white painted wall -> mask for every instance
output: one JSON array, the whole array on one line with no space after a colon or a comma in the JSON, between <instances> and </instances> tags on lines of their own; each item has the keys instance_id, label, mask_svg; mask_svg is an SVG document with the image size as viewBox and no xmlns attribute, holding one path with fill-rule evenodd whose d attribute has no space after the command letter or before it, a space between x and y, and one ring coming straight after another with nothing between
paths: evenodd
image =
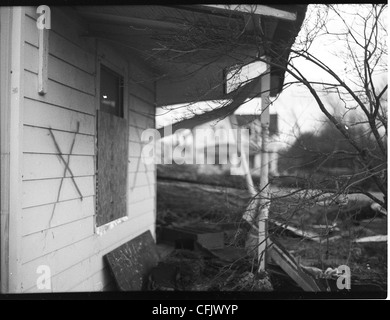
<instances>
[{"instance_id":1,"label":"white painted wall","mask_svg":"<svg viewBox=\"0 0 390 320\"><path fill-rule=\"evenodd\" d=\"M34 7L26 7L24 21L24 98L21 105L23 111L22 160L22 184L21 243L20 292L35 292L96 291L113 287L113 281L103 260L105 254L149 229L154 233L155 218L156 176L154 166L141 163L140 158L141 143L140 136L143 129L155 127L154 118L155 91L153 83L136 84L131 75L145 72L120 55L107 44L79 36L85 32L84 26L69 9L52 8L52 26L49 39L48 79L48 90L45 96L38 95L38 30L36 26L37 15ZM95 163L96 159L95 144L96 122L97 56L120 68L124 66L128 75L127 110L129 128L128 203L127 212L128 220L101 235L96 234L95 221ZM57 202L58 191L65 171L49 132L50 127L67 161L78 121L80 126L70 160L70 166L83 197L81 201L69 175L63 180L60 196ZM37 288L37 268L41 265L48 265L51 271L51 289L43 291Z\"/></svg>"}]
</instances>

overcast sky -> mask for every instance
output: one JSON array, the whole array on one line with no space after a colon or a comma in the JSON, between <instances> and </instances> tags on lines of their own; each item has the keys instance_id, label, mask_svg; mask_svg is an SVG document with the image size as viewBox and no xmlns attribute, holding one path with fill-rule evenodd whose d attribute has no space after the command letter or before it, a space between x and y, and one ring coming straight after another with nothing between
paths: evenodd
<instances>
[{"instance_id":1,"label":"overcast sky","mask_svg":"<svg viewBox=\"0 0 390 320\"><path fill-rule=\"evenodd\" d=\"M324 117L316 103L307 90L297 85L292 85L284 90L272 104L270 111L279 115L279 129L283 133L280 137L281 141L289 143L293 142L293 136L298 133L297 128L299 127L301 132L321 130L321 121ZM343 78L349 74L345 60L340 53L345 51L345 42L337 39L336 36L322 36L315 40L310 48L310 53L328 64L339 75ZM306 61L302 58L298 58L294 61L294 65L309 79L313 81L331 81L330 77L320 70L315 68L312 64ZM257 98L239 108L238 113L258 113L261 109L261 99ZM345 18L349 23L353 23L356 16L356 5L343 5L341 9ZM178 112L171 112L163 117L157 116L157 125L165 125L172 121L175 123L180 116ZM306 25L310 31L312 25L317 23L314 8L309 5L308 11L306 17ZM329 16L330 23L327 26L331 32L341 31L341 25L337 20L337 16ZM297 41L301 36L305 36L306 31L303 27ZM286 81L290 81L293 79L288 75L286 75ZM387 76L387 74L377 77L380 79ZM362 13L361 8L359 13ZM324 100L326 102L326 96Z\"/></svg>"}]
</instances>

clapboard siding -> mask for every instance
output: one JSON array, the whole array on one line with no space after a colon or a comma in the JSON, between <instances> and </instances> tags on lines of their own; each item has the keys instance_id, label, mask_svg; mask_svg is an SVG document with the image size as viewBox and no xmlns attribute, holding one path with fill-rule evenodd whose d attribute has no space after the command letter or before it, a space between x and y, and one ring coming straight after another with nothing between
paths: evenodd
<instances>
[{"instance_id":1,"label":"clapboard siding","mask_svg":"<svg viewBox=\"0 0 390 320\"><path fill-rule=\"evenodd\" d=\"M23 188L22 207L25 208L53 203L56 203L61 181L63 180L59 201L71 200L80 198L71 178L59 178L57 179L23 181ZM75 177L74 180L78 187L83 197L95 195L94 177Z\"/></svg>"},{"instance_id":2,"label":"clapboard siding","mask_svg":"<svg viewBox=\"0 0 390 320\"><path fill-rule=\"evenodd\" d=\"M131 126L129 128L129 141L136 142L142 141L141 140L143 129L138 128Z\"/></svg>"},{"instance_id":3,"label":"clapboard siding","mask_svg":"<svg viewBox=\"0 0 390 320\"><path fill-rule=\"evenodd\" d=\"M131 157L130 155L129 159L128 168L128 172L132 173L137 172L143 172L150 171L154 171L154 164L150 164L144 163L144 161L139 157Z\"/></svg>"},{"instance_id":4,"label":"clapboard siding","mask_svg":"<svg viewBox=\"0 0 390 320\"><path fill-rule=\"evenodd\" d=\"M92 115L96 115L95 97L61 84L49 79L47 86L47 93L43 96L38 94L38 78L37 74L26 71L24 73L24 96L29 99L61 107L75 111Z\"/></svg>"},{"instance_id":5,"label":"clapboard siding","mask_svg":"<svg viewBox=\"0 0 390 320\"><path fill-rule=\"evenodd\" d=\"M153 103L152 101L149 102L144 99L140 99L139 97L134 95L134 93L130 93L129 102L129 106L131 111L134 111L140 113L138 114L143 114L149 116L149 117L154 119L154 106L152 109ZM153 97L150 97L150 99L154 99L154 95Z\"/></svg>"},{"instance_id":6,"label":"clapboard siding","mask_svg":"<svg viewBox=\"0 0 390 320\"><path fill-rule=\"evenodd\" d=\"M129 197L129 201L132 203L136 203L136 202L148 199L152 199L154 196L154 189L152 185L144 185L146 186L137 187L133 188L130 192Z\"/></svg>"},{"instance_id":7,"label":"clapboard siding","mask_svg":"<svg viewBox=\"0 0 390 320\"><path fill-rule=\"evenodd\" d=\"M49 38L48 89L45 95L38 95L38 30L35 25L36 8L26 8L24 58L23 141L22 224L20 233L22 237L21 267L23 292L40 292L36 286L38 265L50 266L52 287L49 291L100 291L113 286L113 282L102 256L149 229L154 235L156 182L155 165L142 163L140 156L142 148L141 136L143 129L154 128L155 100L154 83L143 79L154 79L141 64L134 65L130 59L108 43L93 40L82 36L87 30L85 24L77 18L77 14L71 9L52 8L52 27ZM95 183L96 139L96 68L99 58L121 70L127 75L127 115L129 126L129 148L127 210L129 219L100 234L96 232L95 221L96 187ZM74 175L73 179L67 169L64 177L64 164L50 134L51 129L65 160L69 165ZM72 179L82 193L82 200ZM70 156L70 150L74 141L73 149Z\"/></svg>"},{"instance_id":8,"label":"clapboard siding","mask_svg":"<svg viewBox=\"0 0 390 320\"><path fill-rule=\"evenodd\" d=\"M25 153L54 154L58 154L58 153L48 129L35 127L26 126L24 126L23 145L23 149ZM76 134L71 132L67 132L52 130L52 132L58 144L61 148L61 152L66 155L70 152L73 141L74 141L72 155L85 155L94 156L94 135Z\"/></svg>"},{"instance_id":9,"label":"clapboard siding","mask_svg":"<svg viewBox=\"0 0 390 320\"><path fill-rule=\"evenodd\" d=\"M80 199L63 201L55 204L51 204L29 208L23 209L22 214L23 225L22 234L24 236L42 231L50 227L56 227L81 219L94 215L94 196L89 196L80 201Z\"/></svg>"},{"instance_id":10,"label":"clapboard siding","mask_svg":"<svg viewBox=\"0 0 390 320\"><path fill-rule=\"evenodd\" d=\"M39 265L46 265L50 267L52 277L64 272L68 272L71 268L91 258L96 257L99 265L103 260L103 256L117 247L135 237L148 230L155 220L153 212L149 212L147 215L139 216L115 227L115 232L109 232L103 236L93 235L87 238L72 243L67 246L46 254L23 264L22 269L22 278L23 286L27 292L39 292L36 287L36 283L37 275L36 271ZM77 275L73 275L68 273L69 278ZM91 287L88 291L92 291Z\"/></svg>"},{"instance_id":11,"label":"clapboard siding","mask_svg":"<svg viewBox=\"0 0 390 320\"><path fill-rule=\"evenodd\" d=\"M72 11L72 9L67 10L67 8L57 8L53 5L51 8L52 19L51 20L51 28L50 32L53 33L54 32L64 38L69 42L94 55L96 49L94 39L87 37L83 37L83 35L87 35L88 31L87 27L78 19L73 19L76 15L72 12L68 13L65 11ZM26 7L25 11L26 19L32 19L36 20L38 16L36 12L36 7Z\"/></svg>"},{"instance_id":12,"label":"clapboard siding","mask_svg":"<svg viewBox=\"0 0 390 320\"><path fill-rule=\"evenodd\" d=\"M24 99L24 110L23 114L24 120L24 124L36 127L47 128L76 133L77 127L77 123L79 123L79 133L94 135L95 133L95 117L90 115L77 112L37 101L28 99Z\"/></svg>"},{"instance_id":13,"label":"clapboard siding","mask_svg":"<svg viewBox=\"0 0 390 320\"><path fill-rule=\"evenodd\" d=\"M94 56L90 53L84 50L55 32L55 31L50 32L49 39L50 43L49 50L49 54L57 58L67 62L72 65L88 73L93 74L95 73L95 65ZM36 20L28 16L27 15L25 26L25 42L37 48L39 47L38 39L39 35L39 31L36 25Z\"/></svg>"},{"instance_id":14,"label":"clapboard siding","mask_svg":"<svg viewBox=\"0 0 390 320\"><path fill-rule=\"evenodd\" d=\"M24 263L63 247L70 244L88 237L94 233L93 221L93 217L87 217L61 226L48 229L44 231L25 236L22 239L22 251L23 263Z\"/></svg>"},{"instance_id":15,"label":"clapboard siding","mask_svg":"<svg viewBox=\"0 0 390 320\"><path fill-rule=\"evenodd\" d=\"M151 170L147 171L131 172L128 173L129 181L129 185L130 191L134 188L136 187L151 186L155 183L155 172Z\"/></svg>"},{"instance_id":16,"label":"clapboard siding","mask_svg":"<svg viewBox=\"0 0 390 320\"><path fill-rule=\"evenodd\" d=\"M94 291L104 291L108 289L106 288L114 287L114 281L113 277L110 273L109 267L105 267L75 286L71 288L67 291L72 292L90 292L92 287L93 292Z\"/></svg>"},{"instance_id":17,"label":"clapboard siding","mask_svg":"<svg viewBox=\"0 0 390 320\"><path fill-rule=\"evenodd\" d=\"M68 169L65 170L65 165L63 161L66 161L74 177L93 176L95 172L94 167L94 157L92 156L66 155L62 156L62 161L59 155L37 154L28 154L23 154L23 181L32 180L49 179L65 177L70 177L72 176Z\"/></svg>"},{"instance_id":18,"label":"clapboard siding","mask_svg":"<svg viewBox=\"0 0 390 320\"><path fill-rule=\"evenodd\" d=\"M138 114L130 110L129 115L129 125L132 126L143 129L154 128L154 119L152 119L144 115Z\"/></svg>"},{"instance_id":19,"label":"clapboard siding","mask_svg":"<svg viewBox=\"0 0 390 320\"><path fill-rule=\"evenodd\" d=\"M154 197L150 198L136 202L128 202L128 207L127 205L129 216L129 217L133 219L134 218L150 213L148 212L153 212L155 206L154 201Z\"/></svg>"},{"instance_id":20,"label":"clapboard siding","mask_svg":"<svg viewBox=\"0 0 390 320\"><path fill-rule=\"evenodd\" d=\"M155 101L155 95L148 89L143 85L139 84L135 82L130 79L129 84L130 99L133 99L137 101L146 103L147 104L154 105Z\"/></svg>"},{"instance_id":21,"label":"clapboard siding","mask_svg":"<svg viewBox=\"0 0 390 320\"><path fill-rule=\"evenodd\" d=\"M77 90L91 95L95 95L95 85L94 76L82 70L63 60L57 58L49 54L48 61L48 78L56 82ZM38 48L37 48L27 43L25 45L24 52L25 70L38 74Z\"/></svg>"}]
</instances>

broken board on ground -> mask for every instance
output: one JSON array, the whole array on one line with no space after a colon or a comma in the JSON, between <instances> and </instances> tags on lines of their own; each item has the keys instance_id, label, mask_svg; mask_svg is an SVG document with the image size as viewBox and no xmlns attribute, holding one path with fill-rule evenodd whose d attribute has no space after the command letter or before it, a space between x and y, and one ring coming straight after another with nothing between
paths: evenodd
<instances>
[{"instance_id":1,"label":"broken board on ground","mask_svg":"<svg viewBox=\"0 0 390 320\"><path fill-rule=\"evenodd\" d=\"M146 289L147 277L153 267L157 265L159 258L154 240L149 230L139 236L117 248L104 256L115 279L117 286L120 291L140 291Z\"/></svg>"},{"instance_id":2,"label":"broken board on ground","mask_svg":"<svg viewBox=\"0 0 390 320\"><path fill-rule=\"evenodd\" d=\"M280 266L282 270L300 286L304 291L311 292L318 292L327 290L323 286L310 275L303 270L291 254L278 243L274 240L270 240L270 246L267 252L269 256L276 264Z\"/></svg>"}]
</instances>

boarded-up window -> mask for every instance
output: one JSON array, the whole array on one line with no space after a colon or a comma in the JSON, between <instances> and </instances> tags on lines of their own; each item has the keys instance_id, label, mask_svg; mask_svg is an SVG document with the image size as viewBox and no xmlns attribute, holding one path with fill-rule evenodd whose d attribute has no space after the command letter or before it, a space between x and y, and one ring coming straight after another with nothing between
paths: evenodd
<instances>
[{"instance_id":1,"label":"boarded-up window","mask_svg":"<svg viewBox=\"0 0 390 320\"><path fill-rule=\"evenodd\" d=\"M97 114L97 216L96 221L98 227L120 218L126 216L127 174L128 150L128 125L127 121L123 116L123 77L102 66L101 71L100 96L100 109Z\"/></svg>"}]
</instances>

